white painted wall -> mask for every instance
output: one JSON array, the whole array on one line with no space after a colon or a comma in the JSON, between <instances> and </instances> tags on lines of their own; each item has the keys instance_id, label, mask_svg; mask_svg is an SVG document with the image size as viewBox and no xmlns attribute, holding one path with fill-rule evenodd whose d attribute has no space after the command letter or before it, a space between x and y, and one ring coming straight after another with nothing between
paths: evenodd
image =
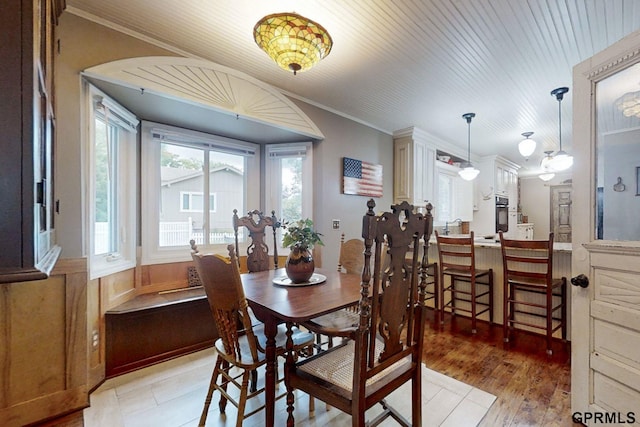
<instances>
[{"instance_id":1,"label":"white painted wall","mask_svg":"<svg viewBox=\"0 0 640 427\"><path fill-rule=\"evenodd\" d=\"M534 239L544 239L548 238L550 231L550 187L553 185L559 185L571 179L571 173L558 174L549 181L545 182L541 180L536 176L526 177L520 177L520 202L522 214L528 216L528 222L534 224Z\"/></svg>"}]
</instances>

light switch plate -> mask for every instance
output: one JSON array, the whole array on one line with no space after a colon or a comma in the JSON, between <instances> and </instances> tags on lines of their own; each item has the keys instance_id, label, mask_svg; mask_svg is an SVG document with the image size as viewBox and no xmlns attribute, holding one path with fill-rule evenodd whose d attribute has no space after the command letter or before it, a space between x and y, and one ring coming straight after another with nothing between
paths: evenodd
<instances>
[{"instance_id":1,"label":"light switch plate","mask_svg":"<svg viewBox=\"0 0 640 427\"><path fill-rule=\"evenodd\" d=\"M332 222L332 228L336 230L340 228L340 220L338 219L333 219Z\"/></svg>"}]
</instances>

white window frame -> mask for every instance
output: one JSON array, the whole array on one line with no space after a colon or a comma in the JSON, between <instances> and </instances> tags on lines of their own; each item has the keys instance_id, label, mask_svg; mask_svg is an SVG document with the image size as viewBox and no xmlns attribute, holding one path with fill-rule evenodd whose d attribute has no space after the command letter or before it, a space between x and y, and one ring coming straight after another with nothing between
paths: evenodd
<instances>
[{"instance_id":1,"label":"white window frame","mask_svg":"<svg viewBox=\"0 0 640 427\"><path fill-rule=\"evenodd\" d=\"M265 145L265 189L266 195L265 199L266 209L270 212L274 209L278 218L282 220L281 171L282 159L289 157L303 157L302 174L302 219L307 218L313 219L313 193L314 189L313 182L313 146L311 142L297 142L295 143L289 143L269 144ZM288 248L283 248L280 243L278 250L279 253L287 253ZM281 242L281 229L278 232L278 241ZM295 220L290 218L285 218L285 220Z\"/></svg>"},{"instance_id":2,"label":"white window frame","mask_svg":"<svg viewBox=\"0 0 640 427\"><path fill-rule=\"evenodd\" d=\"M455 184L456 176L452 172L443 170L439 168L436 175L436 181L438 202L436 206L435 224L446 225L447 222L451 222L455 219L456 209ZM441 180L444 180L448 181L448 191L444 191ZM444 213L448 211L448 214Z\"/></svg>"},{"instance_id":3,"label":"white window frame","mask_svg":"<svg viewBox=\"0 0 640 427\"><path fill-rule=\"evenodd\" d=\"M137 128L139 121L133 114L95 87L84 80L83 85L83 95L85 102L82 131L83 140L87 141L85 152L85 175L87 184L85 198L88 202L85 206L87 218L86 229L86 243L85 250L88 259L89 279L95 279L136 267L136 238L137 234L136 223L137 154ZM94 255L95 241L95 221L96 217L95 202L96 183L95 174L95 114L103 115L108 123L116 126L119 132L118 145L117 171L113 171L116 178L114 187L117 194L117 230L111 230L117 235L119 250L115 252Z\"/></svg>"},{"instance_id":4,"label":"white window frame","mask_svg":"<svg viewBox=\"0 0 640 427\"><path fill-rule=\"evenodd\" d=\"M180 212L203 212L203 209L184 209L182 201L185 194L189 194L189 202L190 208L193 203L193 196L203 196L203 192L186 191L182 191L179 193L180 201L179 199L180 207ZM209 193L209 210L214 213L217 212L217 197L216 193Z\"/></svg>"},{"instance_id":5,"label":"white window frame","mask_svg":"<svg viewBox=\"0 0 640 427\"><path fill-rule=\"evenodd\" d=\"M445 164L439 165L443 162L436 162L436 194L437 200L436 207L436 211L434 215L434 225L441 226L446 226L447 222L452 222L458 219L465 221L471 221L473 218L473 182L465 181L459 176L457 168ZM449 190L446 196L448 200L440 200L441 193L440 182L441 178L449 180ZM443 212L442 206L448 207L450 214L450 218L446 218Z\"/></svg>"},{"instance_id":6,"label":"white window frame","mask_svg":"<svg viewBox=\"0 0 640 427\"><path fill-rule=\"evenodd\" d=\"M152 122L143 121L141 128L142 153L141 166L141 260L142 265L169 263L191 260L190 248L187 241L184 245L163 247L159 246L159 220L161 200L160 177L160 166L161 144L153 137L154 133L186 145L204 148L227 149L231 152L242 152L246 154L244 190L244 205L248 207L259 206L260 198L260 154L259 145L229 138ZM214 244L199 246L199 250L213 253L228 254L226 244ZM229 224L231 225L233 212L229 212Z\"/></svg>"}]
</instances>

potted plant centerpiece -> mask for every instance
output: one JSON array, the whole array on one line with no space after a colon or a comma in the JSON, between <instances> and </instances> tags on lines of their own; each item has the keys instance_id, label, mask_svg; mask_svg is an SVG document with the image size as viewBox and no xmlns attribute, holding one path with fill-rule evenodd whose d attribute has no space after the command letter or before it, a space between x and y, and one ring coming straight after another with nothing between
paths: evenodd
<instances>
[{"instance_id":1,"label":"potted plant centerpiece","mask_svg":"<svg viewBox=\"0 0 640 427\"><path fill-rule=\"evenodd\" d=\"M311 277L314 271L315 266L311 250L316 245L324 245L321 239L322 234L318 233L313 227L313 221L307 218L288 224L282 224L285 231L283 237L283 247L290 247L290 252L285 263L286 274L293 283L300 283L307 282Z\"/></svg>"}]
</instances>

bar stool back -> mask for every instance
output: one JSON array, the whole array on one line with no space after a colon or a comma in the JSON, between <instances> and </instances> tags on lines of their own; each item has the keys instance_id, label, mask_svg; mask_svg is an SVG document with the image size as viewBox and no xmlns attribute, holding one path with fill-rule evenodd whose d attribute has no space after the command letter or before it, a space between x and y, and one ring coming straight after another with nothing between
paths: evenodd
<instances>
[{"instance_id":1,"label":"bar stool back","mask_svg":"<svg viewBox=\"0 0 640 427\"><path fill-rule=\"evenodd\" d=\"M448 311L454 316L459 312L467 313L471 318L472 334L477 332L476 324L478 316L486 312L489 312L489 322L493 323L493 269L476 269L475 262L474 237L473 230L469 235L461 236L442 236L435 232L437 242L439 261L439 278L441 314L440 319L444 324L444 313ZM445 292L451 293L448 303L445 299ZM445 277L449 277L449 282L445 281Z\"/></svg>"},{"instance_id":2,"label":"bar stool back","mask_svg":"<svg viewBox=\"0 0 640 427\"><path fill-rule=\"evenodd\" d=\"M504 295L503 299L504 311L503 327L504 341L509 342L510 334L514 326L519 324L531 328L541 329L545 331L546 336L547 354L552 355L551 343L554 332L561 328L562 340L566 339L567 324L566 319L566 277L553 278L553 246L554 234L550 232L548 240L518 240L506 239L500 231L500 239L502 252L504 276ZM541 324L534 321L536 317L541 317L546 320Z\"/></svg>"}]
</instances>

